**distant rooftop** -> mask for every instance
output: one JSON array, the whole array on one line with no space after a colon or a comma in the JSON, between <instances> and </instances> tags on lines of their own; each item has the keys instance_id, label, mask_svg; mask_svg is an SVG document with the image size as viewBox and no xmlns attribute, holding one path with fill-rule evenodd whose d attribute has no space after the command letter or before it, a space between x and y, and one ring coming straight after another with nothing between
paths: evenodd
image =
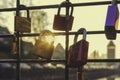
<instances>
[{"instance_id":1,"label":"distant rooftop","mask_svg":"<svg viewBox=\"0 0 120 80\"><path fill-rule=\"evenodd\" d=\"M109 46L115 46L114 42L111 40L108 45Z\"/></svg>"}]
</instances>

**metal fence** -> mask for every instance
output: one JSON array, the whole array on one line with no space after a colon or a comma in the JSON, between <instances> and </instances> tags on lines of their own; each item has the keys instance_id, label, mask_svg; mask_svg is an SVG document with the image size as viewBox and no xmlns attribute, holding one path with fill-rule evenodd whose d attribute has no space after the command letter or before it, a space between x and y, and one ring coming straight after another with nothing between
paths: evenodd
<instances>
[{"instance_id":1,"label":"metal fence","mask_svg":"<svg viewBox=\"0 0 120 80\"><path fill-rule=\"evenodd\" d=\"M8 37L13 38L14 36L15 35L16 35L17 41L17 59L13 59L9 60L8 59L0 60L0 63L16 63L17 65L16 70L17 68L16 72L17 76L16 74L16 80L21 80L20 75L21 77L20 63L36 63L51 62L65 62L63 63L67 64L67 61L65 60L36 60L34 59L22 60L20 54L21 54L20 51L20 37L28 37L39 36L39 33L33 33L25 34L18 32L15 31L15 34L9 35L0 35L1 38L5 38ZM74 6L72 7L91 6L102 5L106 5L111 4L111 1L103 1L99 2L93 2L81 3L77 3L71 4ZM53 33L57 36L62 35L66 36L66 59L67 59L68 48L69 46L68 47L69 41L69 36L71 35L75 35L76 32L71 32L67 31L65 32L55 32ZM34 6L26 7L30 10L34 10L45 9L49 9L58 8L59 5L44 5L42 6ZM20 0L15 1L17 2L16 4L16 8L10 8L0 9L0 12L7 12L16 11L16 15L19 15L19 8L18 8L20 4ZM89 59L88 62L120 62L120 59ZM94 35L103 34L106 32L102 31L87 31L88 36L89 35ZM70 79L68 78L69 76L69 68L66 64L65 69L65 80L66 80ZM25 8L21 8L21 10L25 10ZM120 33L120 30L118 30L117 33ZM118 5L120 2L120 1L117 1ZM68 1L70 0L65 0ZM79 34L81 34L80 32Z\"/></svg>"}]
</instances>

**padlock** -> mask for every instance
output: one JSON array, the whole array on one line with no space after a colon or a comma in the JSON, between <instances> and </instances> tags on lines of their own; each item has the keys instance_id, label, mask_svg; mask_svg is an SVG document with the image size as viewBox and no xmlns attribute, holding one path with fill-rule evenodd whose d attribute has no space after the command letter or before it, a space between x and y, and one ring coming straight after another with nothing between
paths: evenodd
<instances>
[{"instance_id":1,"label":"padlock","mask_svg":"<svg viewBox=\"0 0 120 80\"><path fill-rule=\"evenodd\" d=\"M68 29L69 30L73 29L72 28L74 17L72 16L73 12L73 7L71 3L67 1L63 1L65 2L62 2L59 6L58 10L57 15L54 16L53 29L56 30L64 31ZM60 15L61 7L65 5L70 5L71 7L71 11L69 15L68 16L64 15Z\"/></svg>"},{"instance_id":2,"label":"padlock","mask_svg":"<svg viewBox=\"0 0 120 80\"><path fill-rule=\"evenodd\" d=\"M21 5L20 4L20 8L25 8L27 12L27 19L26 17L16 16L15 17L15 30L19 32L31 32L31 18L29 16L29 10L25 7L27 6Z\"/></svg>"},{"instance_id":3,"label":"padlock","mask_svg":"<svg viewBox=\"0 0 120 80\"><path fill-rule=\"evenodd\" d=\"M118 27L119 15L119 13L117 5L110 5L112 6L108 6L107 17L106 15L105 29L105 34L107 39L114 40L116 39L116 34L117 32L116 31Z\"/></svg>"},{"instance_id":4,"label":"padlock","mask_svg":"<svg viewBox=\"0 0 120 80\"><path fill-rule=\"evenodd\" d=\"M13 38L12 48L12 52L13 54L17 54L17 44L16 46L17 42L16 44L17 40L15 36Z\"/></svg>"},{"instance_id":5,"label":"padlock","mask_svg":"<svg viewBox=\"0 0 120 80\"><path fill-rule=\"evenodd\" d=\"M70 46L68 57L68 61L67 62L68 66L72 67L76 67L84 65L87 63L88 51L89 43L90 42L86 41L86 29L84 28L82 28L78 30L77 33L74 38L74 44ZM84 33L83 34L83 39L77 42L78 34L80 32Z\"/></svg>"},{"instance_id":6,"label":"padlock","mask_svg":"<svg viewBox=\"0 0 120 80\"><path fill-rule=\"evenodd\" d=\"M38 39L37 39L33 48L33 51L34 55L40 57L38 58L46 59L50 60L52 56L54 47L53 43L54 45L54 35L51 31L47 30L43 30L43 32L42 30ZM51 39L46 38L48 37ZM47 41L45 40L48 39Z\"/></svg>"}]
</instances>

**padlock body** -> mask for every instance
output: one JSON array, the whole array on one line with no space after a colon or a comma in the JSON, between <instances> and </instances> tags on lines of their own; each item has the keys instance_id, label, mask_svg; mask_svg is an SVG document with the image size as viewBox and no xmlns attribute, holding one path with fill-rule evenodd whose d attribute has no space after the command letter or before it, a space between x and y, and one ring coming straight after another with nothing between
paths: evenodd
<instances>
[{"instance_id":1,"label":"padlock body","mask_svg":"<svg viewBox=\"0 0 120 80\"><path fill-rule=\"evenodd\" d=\"M109 26L105 27L105 34L107 39L114 40L116 39L116 33L117 33L114 27L112 26L107 27Z\"/></svg>"},{"instance_id":2,"label":"padlock body","mask_svg":"<svg viewBox=\"0 0 120 80\"><path fill-rule=\"evenodd\" d=\"M85 65L87 63L88 51L89 42L84 40L80 40L80 41L76 43L71 46L70 47L68 57L68 66L73 67L77 67L83 65Z\"/></svg>"},{"instance_id":3,"label":"padlock body","mask_svg":"<svg viewBox=\"0 0 120 80\"><path fill-rule=\"evenodd\" d=\"M72 28L74 17L73 16L69 16L69 19L67 20L65 15L55 15L54 19L53 28L55 30L65 31L67 28L68 26L68 30L71 30Z\"/></svg>"},{"instance_id":4,"label":"padlock body","mask_svg":"<svg viewBox=\"0 0 120 80\"><path fill-rule=\"evenodd\" d=\"M34 55L35 55L44 59L46 59L50 60L52 56L54 47L53 45L49 45L48 43L42 42L39 40L37 40L33 48Z\"/></svg>"},{"instance_id":5,"label":"padlock body","mask_svg":"<svg viewBox=\"0 0 120 80\"><path fill-rule=\"evenodd\" d=\"M18 16L15 16L15 30L19 32L31 32L31 18L22 17Z\"/></svg>"},{"instance_id":6,"label":"padlock body","mask_svg":"<svg viewBox=\"0 0 120 80\"><path fill-rule=\"evenodd\" d=\"M105 32L107 39L116 39L116 30L118 26L119 17L119 13L117 5L111 5L113 6L108 6L107 17L106 16L105 28Z\"/></svg>"}]
</instances>

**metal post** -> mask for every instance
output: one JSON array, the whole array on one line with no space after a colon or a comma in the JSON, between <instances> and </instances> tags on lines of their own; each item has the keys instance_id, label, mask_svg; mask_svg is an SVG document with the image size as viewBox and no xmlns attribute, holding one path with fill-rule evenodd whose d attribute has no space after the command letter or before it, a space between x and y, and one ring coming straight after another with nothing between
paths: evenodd
<instances>
[{"instance_id":1,"label":"metal post","mask_svg":"<svg viewBox=\"0 0 120 80\"><path fill-rule=\"evenodd\" d=\"M117 0L112 0L112 5L116 5L117 4Z\"/></svg>"},{"instance_id":2,"label":"metal post","mask_svg":"<svg viewBox=\"0 0 120 80\"><path fill-rule=\"evenodd\" d=\"M66 63L65 70L65 80L69 80L69 67L67 66L68 54L69 41L69 33L68 26L69 28L68 23L67 21L66 23L66 60L65 65ZM69 5L66 5L66 22L69 18ZM65 0L68 1L69 3L69 0Z\"/></svg>"},{"instance_id":3,"label":"metal post","mask_svg":"<svg viewBox=\"0 0 120 80\"><path fill-rule=\"evenodd\" d=\"M20 51L19 47L20 49L19 44L20 44L19 41L20 43L19 38L19 32L16 31L16 26L14 32L15 30L16 39L18 40L16 41L17 47L17 55L16 53L17 57L16 70L17 74L16 72L17 77L16 75L16 80L21 80L21 76L20 63ZM16 7L17 5L16 16L19 16L19 10L20 0L17 0L17 4Z\"/></svg>"},{"instance_id":4,"label":"metal post","mask_svg":"<svg viewBox=\"0 0 120 80\"><path fill-rule=\"evenodd\" d=\"M83 73L83 65L79 67L78 66L77 78L77 80L84 80L83 76L84 78Z\"/></svg>"}]
</instances>

